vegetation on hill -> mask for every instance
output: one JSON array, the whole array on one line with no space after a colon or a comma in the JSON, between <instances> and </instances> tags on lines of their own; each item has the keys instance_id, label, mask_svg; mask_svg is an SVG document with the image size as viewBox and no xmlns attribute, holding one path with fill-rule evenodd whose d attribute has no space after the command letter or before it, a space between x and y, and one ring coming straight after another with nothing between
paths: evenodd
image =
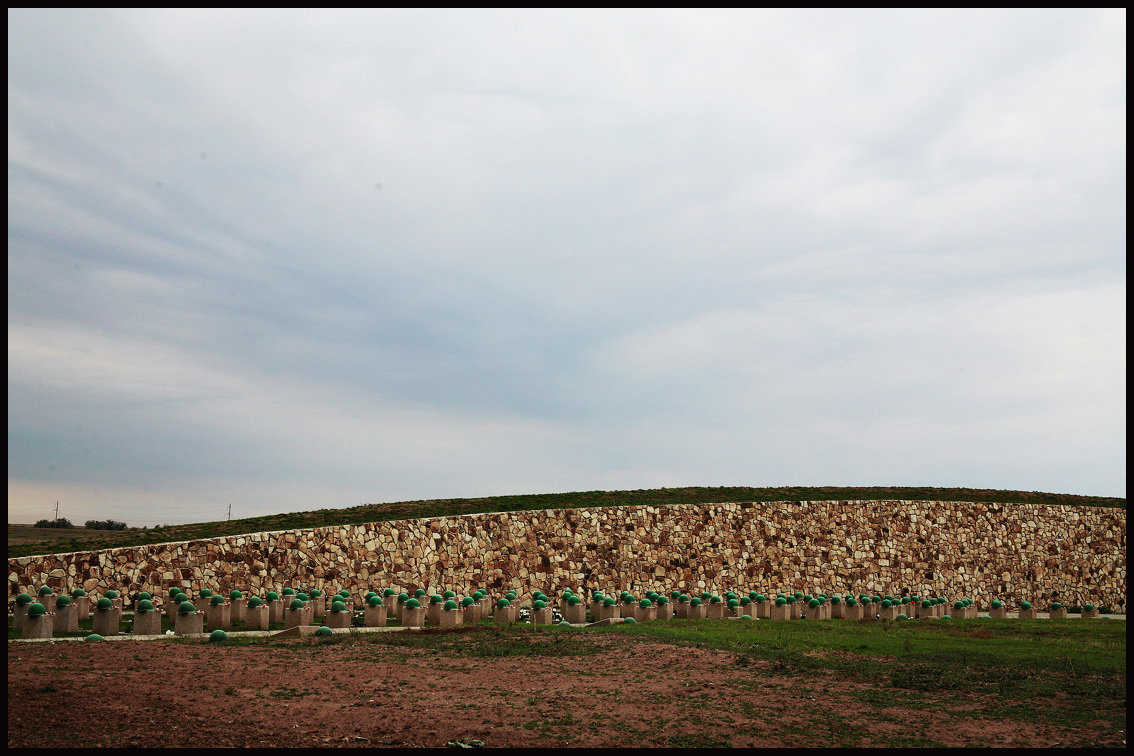
<instances>
[{"instance_id":1,"label":"vegetation on hill","mask_svg":"<svg viewBox=\"0 0 1134 756\"><path fill-rule=\"evenodd\" d=\"M843 500L914 500L961 501L1116 507L1125 508L1127 501L1123 498L982 489L911 487L830 487L692 487L618 491L597 491L505 496L465 499L438 499L363 505L341 509L326 509L223 521L165 526L142 531L132 530L17 545L9 543L8 556L13 557L199 539L267 531L477 513L569 508L640 505L660 506L695 503Z\"/></svg>"}]
</instances>

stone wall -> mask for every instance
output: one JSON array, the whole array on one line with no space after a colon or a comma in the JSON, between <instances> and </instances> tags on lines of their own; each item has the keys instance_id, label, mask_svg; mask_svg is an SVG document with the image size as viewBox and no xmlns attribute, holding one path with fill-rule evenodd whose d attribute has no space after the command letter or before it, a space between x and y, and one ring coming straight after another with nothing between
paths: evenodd
<instances>
[{"instance_id":1,"label":"stone wall","mask_svg":"<svg viewBox=\"0 0 1134 756\"><path fill-rule=\"evenodd\" d=\"M1045 505L920 501L814 501L611 507L478 514L251 534L194 541L9 559L8 596L46 584L59 589L158 591L177 585L193 591L238 589L259 594L288 585L308 589L454 589L461 594L485 586L493 592L572 589L643 592L648 589L853 591L928 594L977 599L1089 601L1098 605L1124 606L1126 586L1126 522L1125 509Z\"/></svg>"}]
</instances>

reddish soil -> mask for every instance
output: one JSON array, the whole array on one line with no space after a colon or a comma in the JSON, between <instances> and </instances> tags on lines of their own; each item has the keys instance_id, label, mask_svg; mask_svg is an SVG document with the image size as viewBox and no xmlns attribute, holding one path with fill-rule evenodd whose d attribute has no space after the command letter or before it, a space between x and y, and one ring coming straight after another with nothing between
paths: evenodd
<instances>
[{"instance_id":1,"label":"reddish soil","mask_svg":"<svg viewBox=\"0 0 1134 756\"><path fill-rule=\"evenodd\" d=\"M741 667L733 653L668 645L623 635L583 635L568 652L598 648L598 652L559 656L466 657L460 648L409 648L369 642L364 638L290 640L247 646L171 642L57 643L8 643L8 747L181 747L442 746L451 740L478 740L489 746L701 746L766 747L943 745L952 746L1034 746L1068 742L1069 732L1040 724L974 720L961 712L982 707L981 700L958 700L958 694L924 694L916 709L888 708L863 702L863 694L880 689L825 673L806 678L782 675L760 660Z\"/></svg>"}]
</instances>

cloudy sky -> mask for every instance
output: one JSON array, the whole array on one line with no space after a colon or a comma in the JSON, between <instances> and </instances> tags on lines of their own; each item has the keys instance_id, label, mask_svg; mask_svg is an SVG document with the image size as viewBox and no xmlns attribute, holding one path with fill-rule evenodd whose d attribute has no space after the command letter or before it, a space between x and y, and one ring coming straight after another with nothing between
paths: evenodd
<instances>
[{"instance_id":1,"label":"cloudy sky","mask_svg":"<svg viewBox=\"0 0 1134 756\"><path fill-rule=\"evenodd\" d=\"M8 11L8 462L9 522L29 522L53 514L153 524L251 515L417 498L692 485L958 485L1125 497L1126 11L893 12L639 11Z\"/></svg>"}]
</instances>

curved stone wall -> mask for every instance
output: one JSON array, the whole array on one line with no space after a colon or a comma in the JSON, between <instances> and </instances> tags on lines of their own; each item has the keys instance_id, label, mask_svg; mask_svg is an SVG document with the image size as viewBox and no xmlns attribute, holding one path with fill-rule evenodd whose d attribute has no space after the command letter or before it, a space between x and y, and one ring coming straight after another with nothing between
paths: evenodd
<instances>
[{"instance_id":1,"label":"curved stone wall","mask_svg":"<svg viewBox=\"0 0 1134 756\"><path fill-rule=\"evenodd\" d=\"M151 591L173 587L262 592L287 586L324 589L415 588L458 590L585 590L710 589L901 592L975 598L981 604L993 599L1078 602L1124 607L1126 584L1126 521L1124 509L1043 505L921 501L814 501L613 507L478 514L229 536L205 540L8 559L9 596L46 584L59 589Z\"/></svg>"}]
</instances>

